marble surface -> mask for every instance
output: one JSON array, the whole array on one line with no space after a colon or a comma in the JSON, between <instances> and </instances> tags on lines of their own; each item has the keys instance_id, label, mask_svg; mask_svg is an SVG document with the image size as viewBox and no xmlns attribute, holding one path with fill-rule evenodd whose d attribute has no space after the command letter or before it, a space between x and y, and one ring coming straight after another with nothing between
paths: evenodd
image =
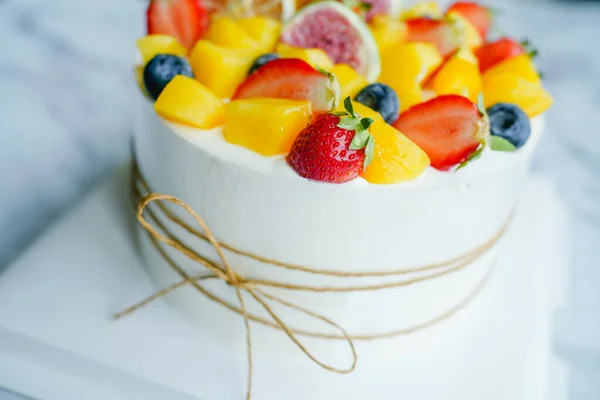
<instances>
[{"instance_id":1,"label":"marble surface","mask_svg":"<svg viewBox=\"0 0 600 400\"><path fill-rule=\"evenodd\" d=\"M135 39L143 33L145 2L140 0L0 0L0 189L0 269L11 261L60 214L68 211L69 207L100 178L128 158L131 125L131 90L135 90L130 67ZM570 282L569 305L557 318L554 346L556 352L569 363L571 370L570 400L591 400L600 398L600 246L600 136L596 136L600 125L600 54L592 41L600 39L600 2L488 0L504 12L499 16L499 26L519 37L526 35L540 50L539 65L545 76L545 83L556 98L556 105L548 114L548 130L534 161L534 168L554 180L570 213ZM13 399L10 394L0 395L1 400Z\"/></svg>"}]
</instances>

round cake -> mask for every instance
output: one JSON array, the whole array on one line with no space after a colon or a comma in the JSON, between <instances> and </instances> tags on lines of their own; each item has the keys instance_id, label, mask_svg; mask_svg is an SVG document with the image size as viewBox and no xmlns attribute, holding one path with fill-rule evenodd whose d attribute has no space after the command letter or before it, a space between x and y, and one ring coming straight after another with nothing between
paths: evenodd
<instances>
[{"instance_id":1,"label":"round cake","mask_svg":"<svg viewBox=\"0 0 600 400\"><path fill-rule=\"evenodd\" d=\"M301 8L286 23L260 16L212 14L194 3L192 20L206 19L191 41L189 29L174 29L163 20L176 14L157 6L154 0L149 7L149 35L139 40L141 64L136 69L143 95L138 96L134 134L137 200L153 194L169 195L186 205L152 202L141 216L172 242L162 242L140 226L140 249L146 268L160 290L188 278L188 282L167 294L166 299L218 342L235 350L248 344L240 295L247 313L254 317L252 347L256 354L299 366L310 360L282 330L281 320L318 360L342 370L353 363L345 331L366 357L384 364L400 358L416 360L410 337L437 330L436 324L452 324L453 316L466 308L488 284L501 239L513 216L533 153L543 133L543 113L552 102L544 90L528 47L510 38L489 38L489 9L474 3L457 3L444 11L429 3L398 13L383 5L353 8L338 2L320 2ZM494 310L480 305L472 318ZM205 222L208 232L192 217L191 209ZM258 293L269 305L268 309L254 296ZM173 0L171 8L189 3ZM463 321L456 331L470 327Z\"/></svg>"}]
</instances>

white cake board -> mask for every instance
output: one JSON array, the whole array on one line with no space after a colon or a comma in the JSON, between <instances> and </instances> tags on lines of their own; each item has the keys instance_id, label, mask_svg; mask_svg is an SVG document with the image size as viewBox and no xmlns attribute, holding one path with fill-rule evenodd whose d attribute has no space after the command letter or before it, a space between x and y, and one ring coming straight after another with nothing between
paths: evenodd
<instances>
[{"instance_id":1,"label":"white cake board","mask_svg":"<svg viewBox=\"0 0 600 400\"><path fill-rule=\"evenodd\" d=\"M127 199L127 174L124 168L91 193L88 198L53 228L0 278L0 385L33 397L45 400L141 400L242 399L244 391L244 356L211 341L162 301L157 301L120 322L113 321L110 315L155 290L146 275L134 250L132 235L133 225ZM468 393L481 393L486 400L507 400L506 393L519 393L523 396L509 400L566 400L566 374L551 354L551 322L553 310L564 296L556 282L564 282L563 213L550 185L544 180L534 178L528 186L520 209L507 238L510 252L504 252L493 278L498 280L475 301L483 301L499 289L514 306L511 313L494 316L494 323L506 327L506 332L499 328L497 337L474 335L472 350L481 352L482 373L478 376L458 376L468 384ZM289 385L290 395L302 384L302 376L287 373L264 360L255 360L255 374L259 389L266 375L275 385ZM486 351L502 355L503 364L486 371ZM398 393L374 391L374 398L398 400ZM469 395L449 394L443 399L472 400ZM323 389L333 376L323 370ZM406 397L407 400L440 400L436 398ZM524 278L514 284L514 273L519 273ZM453 318L469 318L467 310ZM431 385L436 385L436 375L428 378ZM334 397L327 396L321 400L338 400Z\"/></svg>"}]
</instances>

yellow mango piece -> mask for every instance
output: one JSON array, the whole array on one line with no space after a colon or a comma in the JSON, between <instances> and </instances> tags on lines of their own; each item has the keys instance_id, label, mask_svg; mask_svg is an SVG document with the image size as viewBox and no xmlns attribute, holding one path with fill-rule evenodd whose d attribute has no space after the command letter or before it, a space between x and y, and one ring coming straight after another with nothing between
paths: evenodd
<instances>
[{"instance_id":1,"label":"yellow mango piece","mask_svg":"<svg viewBox=\"0 0 600 400\"><path fill-rule=\"evenodd\" d=\"M142 64L144 65L158 54L169 54L184 57L187 55L187 50L175 37L163 34L150 34L139 39L135 42L142 57Z\"/></svg>"},{"instance_id":2,"label":"yellow mango piece","mask_svg":"<svg viewBox=\"0 0 600 400\"><path fill-rule=\"evenodd\" d=\"M190 60L195 78L210 89L218 97L222 99L231 97L240 83L244 81L251 66L260 53L255 49L232 49L223 47L206 40L199 40L192 50Z\"/></svg>"},{"instance_id":3,"label":"yellow mango piece","mask_svg":"<svg viewBox=\"0 0 600 400\"><path fill-rule=\"evenodd\" d=\"M295 58L303 60L315 68L320 68L329 71L334 67L334 63L326 53L326 52L318 48L299 48L283 43L279 43L276 48L276 52L283 58Z\"/></svg>"},{"instance_id":4,"label":"yellow mango piece","mask_svg":"<svg viewBox=\"0 0 600 400\"><path fill-rule=\"evenodd\" d=\"M482 90L482 79L477 60L471 51L467 48L460 50L457 54L449 59L433 77L429 86L437 95L454 94L460 95L468 98L476 104L478 96Z\"/></svg>"},{"instance_id":5,"label":"yellow mango piece","mask_svg":"<svg viewBox=\"0 0 600 400\"><path fill-rule=\"evenodd\" d=\"M482 46L483 40L478 30L470 21L457 11L452 10L447 14L446 18L454 22L462 33L465 45L471 48L476 48Z\"/></svg>"},{"instance_id":6,"label":"yellow mango piece","mask_svg":"<svg viewBox=\"0 0 600 400\"><path fill-rule=\"evenodd\" d=\"M358 73L351 67L345 64L336 64L331 70L338 80L341 90L341 95L340 97L342 100L349 96L353 99L360 91L369 84L365 77Z\"/></svg>"},{"instance_id":7,"label":"yellow mango piece","mask_svg":"<svg viewBox=\"0 0 600 400\"><path fill-rule=\"evenodd\" d=\"M266 53L273 52L278 41L279 41L281 29L281 23L271 18L260 16L255 17L242 18L237 21L240 26L257 42L262 53Z\"/></svg>"},{"instance_id":8,"label":"yellow mango piece","mask_svg":"<svg viewBox=\"0 0 600 400\"><path fill-rule=\"evenodd\" d=\"M523 54L505 60L491 67L484 72L484 79L491 79L489 78L507 74L516 75L534 84L540 84L541 82L538 72L531 58L528 54Z\"/></svg>"},{"instance_id":9,"label":"yellow mango piece","mask_svg":"<svg viewBox=\"0 0 600 400\"><path fill-rule=\"evenodd\" d=\"M222 125L225 121L225 110L222 102L206 87L196 80L182 75L177 75L166 86L156 101L154 106L157 113L162 117L170 121L202 129L210 129Z\"/></svg>"},{"instance_id":10,"label":"yellow mango piece","mask_svg":"<svg viewBox=\"0 0 600 400\"><path fill-rule=\"evenodd\" d=\"M204 39L208 40L220 46L235 49L259 49L259 42L256 40L239 24L233 18L221 16L214 16L209 30Z\"/></svg>"},{"instance_id":11,"label":"yellow mango piece","mask_svg":"<svg viewBox=\"0 0 600 400\"><path fill-rule=\"evenodd\" d=\"M436 19L441 18L443 14L437 2L428 2L420 1L416 3L416 4L402 12L399 19L406 20L421 17L428 17Z\"/></svg>"},{"instance_id":12,"label":"yellow mango piece","mask_svg":"<svg viewBox=\"0 0 600 400\"><path fill-rule=\"evenodd\" d=\"M270 156L288 153L296 137L309 123L312 116L311 105L310 101L300 101L284 99L264 98L253 98L232 101L225 106L226 114L226 123L224 131L225 140L231 143L245 147L265 156Z\"/></svg>"},{"instance_id":13,"label":"yellow mango piece","mask_svg":"<svg viewBox=\"0 0 600 400\"><path fill-rule=\"evenodd\" d=\"M374 159L361 174L364 179L373 184L393 184L414 179L421 175L430 164L429 158L423 150L408 138L392 126L381 120L377 120L371 126L370 131L375 140Z\"/></svg>"},{"instance_id":14,"label":"yellow mango piece","mask_svg":"<svg viewBox=\"0 0 600 400\"><path fill-rule=\"evenodd\" d=\"M442 57L434 45L427 43L404 43L394 48L393 48L381 54L382 66L381 74L379 78L379 82L386 84L394 89L400 100L401 112L413 105L423 101L422 85L429 76L442 62Z\"/></svg>"},{"instance_id":15,"label":"yellow mango piece","mask_svg":"<svg viewBox=\"0 0 600 400\"><path fill-rule=\"evenodd\" d=\"M370 29L377 43L380 53L398 45L402 43L406 40L407 32L406 24L403 22L393 18L388 15L375 15L370 22Z\"/></svg>"},{"instance_id":16,"label":"yellow mango piece","mask_svg":"<svg viewBox=\"0 0 600 400\"><path fill-rule=\"evenodd\" d=\"M510 103L515 104L521 108L530 118L536 116L547 110L553 103L553 97L539 84L534 83L520 76L513 74L506 74L487 76L484 73L483 80L483 95L486 108L498 103Z\"/></svg>"}]
</instances>

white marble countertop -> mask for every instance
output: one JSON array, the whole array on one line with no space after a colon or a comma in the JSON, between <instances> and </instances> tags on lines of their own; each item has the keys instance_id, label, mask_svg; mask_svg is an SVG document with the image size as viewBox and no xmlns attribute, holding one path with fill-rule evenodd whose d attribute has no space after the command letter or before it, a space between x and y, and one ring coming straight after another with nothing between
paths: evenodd
<instances>
[{"instance_id":1,"label":"white marble countertop","mask_svg":"<svg viewBox=\"0 0 600 400\"><path fill-rule=\"evenodd\" d=\"M134 39L143 34L145 2L140 0L0 0L0 189L0 269L37 237L56 216L62 213L107 172L127 159L131 126L131 92L134 88L130 64L134 48ZM558 318L554 350L571 364L571 399L584 400L600 398L600 237L600 54L593 41L600 39L600 2L535 0L486 1L504 10L499 22L504 29L519 37L526 35L540 50L539 66L545 75L545 83L556 98L555 107L548 113L548 128L534 162L534 169L551 177L557 185L570 212L570 279L569 308Z\"/></svg>"}]
</instances>

